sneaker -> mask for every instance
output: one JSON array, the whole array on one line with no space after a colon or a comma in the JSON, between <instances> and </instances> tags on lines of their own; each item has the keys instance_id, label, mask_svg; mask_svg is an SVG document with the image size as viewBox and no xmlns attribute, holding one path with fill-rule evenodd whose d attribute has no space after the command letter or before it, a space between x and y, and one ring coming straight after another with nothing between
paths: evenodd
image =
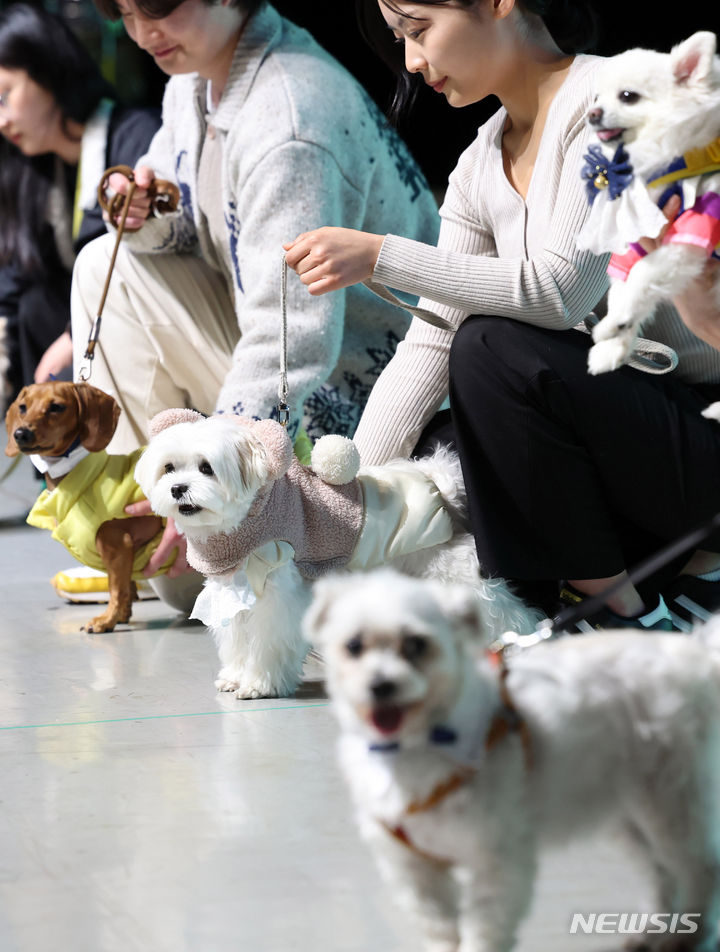
<instances>
[{"instance_id":1,"label":"sneaker","mask_svg":"<svg viewBox=\"0 0 720 952\"><path fill-rule=\"evenodd\" d=\"M720 581L712 581L689 575L681 575L671 583L663 594L674 622L681 631L690 631L694 625L708 621L712 615L720 610Z\"/></svg>"},{"instance_id":2,"label":"sneaker","mask_svg":"<svg viewBox=\"0 0 720 952\"><path fill-rule=\"evenodd\" d=\"M637 617L630 618L617 614L606 606L586 617L572 617L582 614L582 604L589 598L565 583L559 594L560 608L554 620L561 630L571 633L580 633L608 629L629 628L647 631L653 630L671 632L677 630L674 626L672 616L662 596L658 596L658 605L654 610Z\"/></svg>"},{"instance_id":3,"label":"sneaker","mask_svg":"<svg viewBox=\"0 0 720 952\"><path fill-rule=\"evenodd\" d=\"M109 602L108 581L107 574L89 567L81 565L59 572L51 579L51 583L59 596L72 603L105 603ZM148 599L157 597L147 581L143 579L136 582L138 599Z\"/></svg>"}]
</instances>

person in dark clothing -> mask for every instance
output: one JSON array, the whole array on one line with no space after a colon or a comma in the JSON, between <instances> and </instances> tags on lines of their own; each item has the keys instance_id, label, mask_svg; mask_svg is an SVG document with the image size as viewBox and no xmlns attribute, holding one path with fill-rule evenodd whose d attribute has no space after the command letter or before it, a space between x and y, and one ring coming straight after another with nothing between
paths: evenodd
<instances>
[{"instance_id":1,"label":"person in dark clothing","mask_svg":"<svg viewBox=\"0 0 720 952\"><path fill-rule=\"evenodd\" d=\"M16 3L0 14L0 132L4 138L0 142L0 317L7 318L7 347L10 356L9 391L13 397L23 385L70 370L72 357L69 327L70 278L75 255L83 245L106 231L95 193L104 169L117 164L135 165L161 123L159 109L123 107L115 101L115 93L75 34L60 18L28 4Z\"/></svg>"}]
</instances>

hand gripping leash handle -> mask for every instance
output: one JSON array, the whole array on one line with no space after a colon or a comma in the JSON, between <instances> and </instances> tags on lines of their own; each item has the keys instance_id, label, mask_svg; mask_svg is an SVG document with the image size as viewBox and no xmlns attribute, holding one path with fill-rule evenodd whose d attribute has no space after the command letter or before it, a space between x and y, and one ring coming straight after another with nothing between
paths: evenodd
<instances>
[{"instance_id":1,"label":"hand gripping leash handle","mask_svg":"<svg viewBox=\"0 0 720 952\"><path fill-rule=\"evenodd\" d=\"M129 166L119 165L105 170L98 187L98 202L111 225L117 229L116 239L98 309L97 315L91 327L83 362L78 372L78 381L87 382L91 375L95 348L99 338L102 315L117 254L134 192L137 187L133 170ZM164 180L155 179L147 189L151 200L150 209L157 216L176 210L179 202L179 189L175 184ZM130 183L125 195L118 193L108 194L109 179L114 174L123 175Z\"/></svg>"}]
</instances>

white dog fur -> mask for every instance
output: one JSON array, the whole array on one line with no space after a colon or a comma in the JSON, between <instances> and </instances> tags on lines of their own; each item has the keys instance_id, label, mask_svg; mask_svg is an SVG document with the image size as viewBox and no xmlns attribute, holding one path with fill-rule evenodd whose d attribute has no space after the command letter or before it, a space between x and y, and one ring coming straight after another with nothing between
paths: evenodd
<instances>
[{"instance_id":1,"label":"white dog fur","mask_svg":"<svg viewBox=\"0 0 720 952\"><path fill-rule=\"evenodd\" d=\"M661 169L690 150L706 146L720 134L720 59L716 54L716 37L712 32L698 32L666 54L642 49L632 49L609 59L598 71L596 82L597 99L588 114L588 122L598 136L600 147L613 150L622 142L631 163L633 182L620 197L611 198L608 188L596 196L589 219L577 239L580 246L601 253L610 251L622 254L630 244L644 237L657 238L668 222L655 204L661 198L666 186L645 187ZM672 300L700 276L708 256L697 246L673 241L661 245L640 259L631 269L625 281L612 279L607 314L593 330L594 345L589 354L589 372L596 374L615 369L630 358L641 326L651 318L660 301ZM685 202L689 208L704 191L720 192L720 173L684 180ZM720 277L713 284L720 310Z\"/></svg>"},{"instance_id":2,"label":"white dog fur","mask_svg":"<svg viewBox=\"0 0 720 952\"><path fill-rule=\"evenodd\" d=\"M263 445L251 428L221 415L198 422L177 423L153 436L136 469L136 478L157 514L173 518L179 530L188 537L190 551L193 542L228 533L243 522L259 492L273 479ZM232 620L208 624L218 647L221 667L216 684L220 691L233 691L238 698L292 695L301 680L303 663L308 647L301 633L301 618L310 601L312 584L303 577L292 559L268 571L261 596L247 595L248 581L244 571L208 580L202 598L212 601L218 607L211 614L222 617L225 605L230 603ZM450 580L461 580L472 586L489 633L498 634L509 628L531 632L542 615L526 607L502 579L481 580L473 541L463 525L464 490L457 456L439 451L435 456L414 462L398 460L389 467L421 470L435 482L456 527L451 541L395 559L395 566L412 575ZM178 499L172 488L182 483L187 491ZM244 599L243 610L237 611L237 604ZM386 468L377 468L380 477Z\"/></svg>"},{"instance_id":3,"label":"white dog fur","mask_svg":"<svg viewBox=\"0 0 720 952\"><path fill-rule=\"evenodd\" d=\"M304 624L307 637L319 646L326 660L328 690L340 725L339 758L355 804L359 824L397 898L419 926L427 952L506 952L514 946L516 929L530 906L539 845L563 841L609 820L624 834L630 847L644 862L655 887L658 913L702 913L698 930L692 935L647 936L661 941L644 949L715 951L720 900L720 617L693 636L623 631L560 638L517 653L509 659L508 695L530 738L505 719L498 669L481 649L487 641L472 593L467 588L401 577L386 568L358 577L330 577L318 583ZM488 748L488 733L499 724L511 729ZM459 776L455 791L443 786ZM397 838L401 828L411 845Z\"/></svg>"}]
</instances>

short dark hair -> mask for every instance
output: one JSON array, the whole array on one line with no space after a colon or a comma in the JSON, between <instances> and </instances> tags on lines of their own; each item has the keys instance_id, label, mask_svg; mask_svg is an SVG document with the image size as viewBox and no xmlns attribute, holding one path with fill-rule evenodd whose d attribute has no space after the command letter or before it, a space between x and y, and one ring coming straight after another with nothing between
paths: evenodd
<instances>
[{"instance_id":1,"label":"short dark hair","mask_svg":"<svg viewBox=\"0 0 720 952\"><path fill-rule=\"evenodd\" d=\"M135 0L135 4L144 15L152 19L160 19L169 15L182 4L185 0ZM112 20L118 20L121 16L116 0L92 0L101 17ZM267 0L229 0L229 7L242 7L251 18L264 4ZM202 0L208 6L214 5L220 0Z\"/></svg>"},{"instance_id":2,"label":"short dark hair","mask_svg":"<svg viewBox=\"0 0 720 952\"><path fill-rule=\"evenodd\" d=\"M402 47L395 42L379 9L377 0L356 0L356 14L360 30L364 38L396 76L396 88L389 110L389 117L395 122L413 103L420 87L421 77L406 72ZM530 13L540 16L560 49L567 54L577 53L593 49L598 41L598 17L590 0L519 0L521 6ZM414 0L419 5L437 6L447 4L451 0ZM474 6L479 0L457 0L458 5L467 8ZM394 4L393 0L382 0L384 5L395 12L402 13Z\"/></svg>"},{"instance_id":3,"label":"short dark hair","mask_svg":"<svg viewBox=\"0 0 720 952\"><path fill-rule=\"evenodd\" d=\"M62 19L37 7L24 3L15 3L0 14L0 66L9 69L25 70L34 82L51 93L61 110L64 126L69 119L84 124L93 113L102 98L115 95L111 85L103 78L97 65L85 47Z\"/></svg>"}]
</instances>

